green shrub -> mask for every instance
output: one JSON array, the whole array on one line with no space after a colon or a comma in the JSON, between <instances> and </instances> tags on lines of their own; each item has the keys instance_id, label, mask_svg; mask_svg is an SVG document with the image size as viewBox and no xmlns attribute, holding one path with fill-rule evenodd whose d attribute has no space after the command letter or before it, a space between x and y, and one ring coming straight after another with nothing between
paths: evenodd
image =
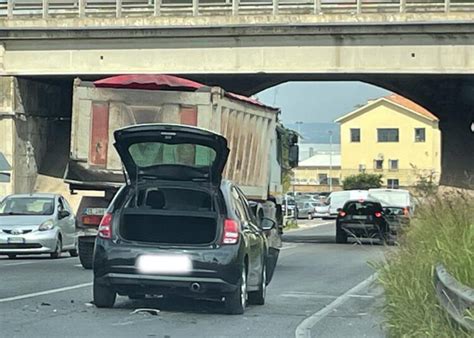
<instances>
[{"instance_id":1,"label":"green shrub","mask_svg":"<svg viewBox=\"0 0 474 338\"><path fill-rule=\"evenodd\" d=\"M342 181L344 190L366 190L372 188L380 188L382 185L382 175L365 173L360 173L360 174L348 176Z\"/></svg>"},{"instance_id":2,"label":"green shrub","mask_svg":"<svg viewBox=\"0 0 474 338\"><path fill-rule=\"evenodd\" d=\"M456 193L449 196L432 198L418 208L416 217L412 222L408 231L401 239L399 249L394 251L389 254L385 263L379 267L380 271L379 279L385 290L385 299L384 312L389 335L395 337L468 337L469 335L449 319L444 309L439 306L436 296L433 279L434 273L434 266L441 262L454 277L467 286L474 287L474 199Z\"/></svg>"}]
</instances>

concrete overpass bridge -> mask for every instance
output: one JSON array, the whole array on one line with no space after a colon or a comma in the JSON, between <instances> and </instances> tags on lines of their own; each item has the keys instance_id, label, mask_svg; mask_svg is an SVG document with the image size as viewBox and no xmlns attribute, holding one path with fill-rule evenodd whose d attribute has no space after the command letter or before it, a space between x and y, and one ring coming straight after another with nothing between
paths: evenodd
<instances>
[{"instance_id":1,"label":"concrete overpass bridge","mask_svg":"<svg viewBox=\"0 0 474 338\"><path fill-rule=\"evenodd\" d=\"M169 0L8 0L0 4L0 75L17 77L23 82L44 83L31 92L24 84L21 96L41 95L39 88L56 88L56 94L48 97L52 104L66 106L73 76L93 78L106 75L132 73L158 73L179 74L248 95L287 81L359 80L377 85L401 94L423 105L439 117L442 133L443 183L473 188L474 184L474 138L471 130L474 114L474 1L415 2L411 1L331 0L252 1L202 0L183 1Z\"/></svg>"}]
</instances>

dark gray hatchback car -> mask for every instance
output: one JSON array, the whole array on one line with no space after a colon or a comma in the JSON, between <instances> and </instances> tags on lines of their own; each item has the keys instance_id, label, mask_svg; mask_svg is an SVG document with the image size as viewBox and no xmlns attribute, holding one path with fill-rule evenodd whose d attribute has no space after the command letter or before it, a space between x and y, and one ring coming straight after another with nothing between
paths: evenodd
<instances>
[{"instance_id":1,"label":"dark gray hatchback car","mask_svg":"<svg viewBox=\"0 0 474 338\"><path fill-rule=\"evenodd\" d=\"M247 200L238 187L228 181L223 180L221 175L229 152L225 138L209 131L193 127L178 125L153 124L133 126L115 131L115 146L126 170L127 184L118 191L102 220L95 246L93 267L94 277L94 303L99 307L113 307L117 294L128 296L133 299L154 295L177 294L199 298L213 298L224 301L227 312L233 314L242 314L248 302L261 305L265 303L266 287L270 280L278 257L278 249L269 247L269 236L279 236L274 221L266 218L259 224L252 213Z\"/></svg>"}]
</instances>

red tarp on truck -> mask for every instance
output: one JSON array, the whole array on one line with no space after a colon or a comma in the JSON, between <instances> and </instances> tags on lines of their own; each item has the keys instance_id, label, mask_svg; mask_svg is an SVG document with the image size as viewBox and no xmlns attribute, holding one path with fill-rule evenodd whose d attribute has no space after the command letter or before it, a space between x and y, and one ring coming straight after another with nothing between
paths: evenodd
<instances>
[{"instance_id":1,"label":"red tarp on truck","mask_svg":"<svg viewBox=\"0 0 474 338\"><path fill-rule=\"evenodd\" d=\"M121 88L147 90L172 90L195 91L206 86L206 85L190 80L183 78L170 75L149 75L146 74L142 75L123 75L115 76L95 81L93 86L105 88ZM232 99L270 109L275 110L279 110L279 109L265 105L255 99L233 93L225 92L225 96Z\"/></svg>"}]
</instances>

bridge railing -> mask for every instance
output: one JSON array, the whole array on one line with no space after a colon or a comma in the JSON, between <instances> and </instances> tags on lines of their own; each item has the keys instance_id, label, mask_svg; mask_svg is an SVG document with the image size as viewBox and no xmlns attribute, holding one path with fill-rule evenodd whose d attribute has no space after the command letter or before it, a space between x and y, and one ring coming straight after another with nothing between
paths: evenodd
<instances>
[{"instance_id":1,"label":"bridge railing","mask_svg":"<svg viewBox=\"0 0 474 338\"><path fill-rule=\"evenodd\" d=\"M266 14L270 15L287 14L354 14L377 13L437 13L460 12L474 12L474 0L355 0L0 0L0 18L19 18L80 17L115 17L174 16L225 15L251 15Z\"/></svg>"}]
</instances>

